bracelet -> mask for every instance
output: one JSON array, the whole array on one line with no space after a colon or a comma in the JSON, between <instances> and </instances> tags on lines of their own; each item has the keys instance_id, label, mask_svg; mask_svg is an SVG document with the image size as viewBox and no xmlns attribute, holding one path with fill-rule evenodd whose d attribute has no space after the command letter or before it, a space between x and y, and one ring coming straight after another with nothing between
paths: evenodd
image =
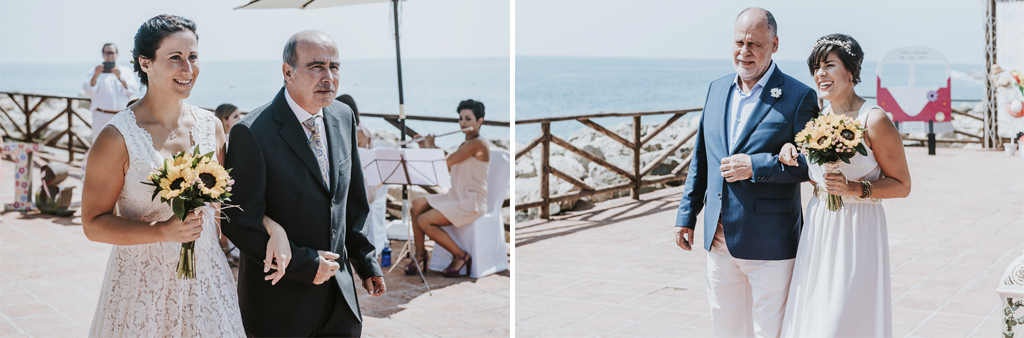
<instances>
[{"instance_id":1,"label":"bracelet","mask_svg":"<svg viewBox=\"0 0 1024 338\"><path fill-rule=\"evenodd\" d=\"M872 187L873 189L871 182L866 180L862 180L860 181L862 188L862 195L858 198L862 199L866 199L871 197L872 193Z\"/></svg>"}]
</instances>

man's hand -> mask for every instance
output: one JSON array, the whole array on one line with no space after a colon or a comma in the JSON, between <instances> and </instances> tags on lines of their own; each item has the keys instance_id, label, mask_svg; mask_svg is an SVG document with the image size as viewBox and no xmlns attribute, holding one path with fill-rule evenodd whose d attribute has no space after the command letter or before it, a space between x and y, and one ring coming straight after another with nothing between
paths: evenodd
<instances>
[{"instance_id":1,"label":"man's hand","mask_svg":"<svg viewBox=\"0 0 1024 338\"><path fill-rule=\"evenodd\" d=\"M798 158L799 152L796 147L796 146L791 143L786 143L780 151L778 159L779 162L789 166L793 166L795 167L799 166Z\"/></svg>"},{"instance_id":2,"label":"man's hand","mask_svg":"<svg viewBox=\"0 0 1024 338\"><path fill-rule=\"evenodd\" d=\"M722 159L720 169L722 172L722 176L729 182L734 182L749 179L752 177L752 167L749 155L743 154L736 154Z\"/></svg>"},{"instance_id":3,"label":"man's hand","mask_svg":"<svg viewBox=\"0 0 1024 338\"><path fill-rule=\"evenodd\" d=\"M121 72L119 68L115 66L116 67L111 68L111 73L112 73L116 76L117 76L118 81L123 85L121 86L127 89L127 84L125 80L121 77Z\"/></svg>"},{"instance_id":4,"label":"man's hand","mask_svg":"<svg viewBox=\"0 0 1024 338\"><path fill-rule=\"evenodd\" d=\"M364 289L368 292L368 294L373 296L378 297L382 295L386 292L386 287L382 276L375 276L370 278L363 280L363 285Z\"/></svg>"},{"instance_id":5,"label":"man's hand","mask_svg":"<svg viewBox=\"0 0 1024 338\"><path fill-rule=\"evenodd\" d=\"M318 250L319 257L319 267L313 282L316 285L320 285L330 279L340 267L340 264L334 261L340 257L340 255L328 251Z\"/></svg>"},{"instance_id":6,"label":"man's hand","mask_svg":"<svg viewBox=\"0 0 1024 338\"><path fill-rule=\"evenodd\" d=\"M691 251L693 242L694 230L686 227L676 227L675 231L676 233L676 244L681 248L687 251Z\"/></svg>"},{"instance_id":7,"label":"man's hand","mask_svg":"<svg viewBox=\"0 0 1024 338\"><path fill-rule=\"evenodd\" d=\"M95 78L96 77L102 73L103 73L105 67L103 67L105 66L101 64L97 66L96 66L93 77Z\"/></svg>"}]
</instances>

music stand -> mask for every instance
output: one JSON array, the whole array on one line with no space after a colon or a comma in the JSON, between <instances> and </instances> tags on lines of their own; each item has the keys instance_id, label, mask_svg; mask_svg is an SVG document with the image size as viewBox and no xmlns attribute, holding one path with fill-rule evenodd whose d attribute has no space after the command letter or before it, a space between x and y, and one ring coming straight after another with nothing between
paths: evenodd
<instances>
[{"instance_id":1,"label":"music stand","mask_svg":"<svg viewBox=\"0 0 1024 338\"><path fill-rule=\"evenodd\" d=\"M368 186L378 186L382 184L397 184L405 186L415 185L451 188L450 177L445 160L444 150L438 149L397 149L380 148L376 149L358 149L363 168L364 178ZM407 198L403 198L402 217L402 223L406 225L409 234L409 238L413 238L412 222L409 218L409 202ZM410 252L410 247L415 242L408 239L397 257L401 257ZM428 293L432 294L422 270L418 268L421 279L427 288ZM416 267L420 266L415 254L411 257ZM385 275L389 274L397 265L392 265Z\"/></svg>"}]
</instances>

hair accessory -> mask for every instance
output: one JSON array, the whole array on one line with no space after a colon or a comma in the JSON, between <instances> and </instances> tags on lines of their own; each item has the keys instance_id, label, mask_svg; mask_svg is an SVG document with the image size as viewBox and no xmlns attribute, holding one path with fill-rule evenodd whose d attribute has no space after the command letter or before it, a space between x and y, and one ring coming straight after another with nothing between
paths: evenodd
<instances>
[{"instance_id":1,"label":"hair accessory","mask_svg":"<svg viewBox=\"0 0 1024 338\"><path fill-rule=\"evenodd\" d=\"M850 42L846 41L843 41L835 39L823 39L818 40L815 44L813 48L817 48L822 45L835 45L843 48L847 53L851 55L856 56L851 50Z\"/></svg>"}]
</instances>

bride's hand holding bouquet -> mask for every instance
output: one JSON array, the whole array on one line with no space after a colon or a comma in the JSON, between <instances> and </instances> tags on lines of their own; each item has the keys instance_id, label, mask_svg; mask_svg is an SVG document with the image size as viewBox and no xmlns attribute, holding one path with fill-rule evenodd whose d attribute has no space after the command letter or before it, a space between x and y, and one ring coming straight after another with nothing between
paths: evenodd
<instances>
[{"instance_id":1,"label":"bride's hand holding bouquet","mask_svg":"<svg viewBox=\"0 0 1024 338\"><path fill-rule=\"evenodd\" d=\"M171 227L179 231L177 238L193 239L182 244L177 274L180 279L195 279L195 241L202 229L200 211L192 212L211 203L230 201L232 180L227 171L213 158L214 152L200 155L198 145L192 153L182 152L165 160L164 164L148 176L149 181L144 183L155 187L152 199L159 197L172 208L175 218L184 222L187 227ZM199 226L188 226L198 222Z\"/></svg>"},{"instance_id":2,"label":"bride's hand holding bouquet","mask_svg":"<svg viewBox=\"0 0 1024 338\"><path fill-rule=\"evenodd\" d=\"M822 166L824 170L824 188L829 192L825 202L829 211L838 211L842 209L843 203L841 196L859 196L849 184L847 179L840 170L841 162L849 164L852 157L858 154L867 155L866 148L863 141L865 129L860 121L844 115L826 114L808 122L804 130L797 134L795 138L796 145L807 158L808 162ZM780 154L780 162L790 165L796 165L794 145L786 144Z\"/></svg>"}]
</instances>

